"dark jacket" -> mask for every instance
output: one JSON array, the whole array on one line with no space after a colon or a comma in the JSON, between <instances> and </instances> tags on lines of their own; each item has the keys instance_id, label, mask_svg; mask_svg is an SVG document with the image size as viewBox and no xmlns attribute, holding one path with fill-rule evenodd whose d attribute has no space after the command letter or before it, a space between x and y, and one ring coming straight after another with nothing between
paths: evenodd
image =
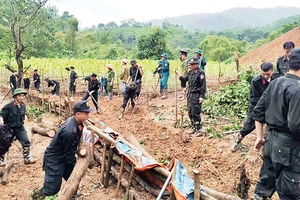
<instances>
[{"instance_id":1,"label":"dark jacket","mask_svg":"<svg viewBox=\"0 0 300 200\"><path fill-rule=\"evenodd\" d=\"M86 76L84 80L88 81L88 88L89 92L93 91L97 92L99 90L100 86L100 82L96 79L92 81L91 76Z\"/></svg>"},{"instance_id":2,"label":"dark jacket","mask_svg":"<svg viewBox=\"0 0 300 200\"><path fill-rule=\"evenodd\" d=\"M60 83L54 80L49 80L48 83L48 87L56 85L60 85L58 84Z\"/></svg>"},{"instance_id":3,"label":"dark jacket","mask_svg":"<svg viewBox=\"0 0 300 200\"><path fill-rule=\"evenodd\" d=\"M125 90L124 96L130 98L134 99L136 96L136 87L132 88L129 86L127 86Z\"/></svg>"},{"instance_id":4,"label":"dark jacket","mask_svg":"<svg viewBox=\"0 0 300 200\"><path fill-rule=\"evenodd\" d=\"M17 105L14 100L4 106L0 112L0 115L3 119L4 120L4 124L8 125L9 127L13 129L16 128L20 128L24 126L25 115L26 111L26 107L24 103L21 103L20 106Z\"/></svg>"},{"instance_id":5,"label":"dark jacket","mask_svg":"<svg viewBox=\"0 0 300 200\"><path fill-rule=\"evenodd\" d=\"M179 80L180 79L182 81L188 81L189 85L188 89L188 93L198 93L200 96L200 98L204 98L206 91L206 80L204 71L201 69L197 68L196 70L190 70L187 75L187 77L180 76Z\"/></svg>"},{"instance_id":6,"label":"dark jacket","mask_svg":"<svg viewBox=\"0 0 300 200\"><path fill-rule=\"evenodd\" d=\"M76 161L76 159L75 154L81 139L82 133L83 125L76 121L74 117L70 117L66 122L66 123L62 125L53 138L49 145L46 149L44 156L44 165L49 166L61 165L68 164L75 165Z\"/></svg>"},{"instance_id":7,"label":"dark jacket","mask_svg":"<svg viewBox=\"0 0 300 200\"><path fill-rule=\"evenodd\" d=\"M70 82L75 82L75 81L78 77L76 72L74 71L70 73Z\"/></svg>"},{"instance_id":8,"label":"dark jacket","mask_svg":"<svg viewBox=\"0 0 300 200\"><path fill-rule=\"evenodd\" d=\"M248 116L252 118L253 116L253 112L252 112L257 103L262 95L269 85L270 83L266 80L265 80L261 74L254 77L251 82L250 97L250 101L249 99L250 104L248 110ZM271 81L275 80L274 79L274 77L271 77Z\"/></svg>"},{"instance_id":9,"label":"dark jacket","mask_svg":"<svg viewBox=\"0 0 300 200\"><path fill-rule=\"evenodd\" d=\"M130 76L133 82L134 81L141 80L140 81L141 83L142 76L138 68L136 67L130 67ZM136 76L136 80L135 79Z\"/></svg>"},{"instance_id":10,"label":"dark jacket","mask_svg":"<svg viewBox=\"0 0 300 200\"><path fill-rule=\"evenodd\" d=\"M289 63L288 59L285 58L285 56L282 56L278 58L277 61L276 66L278 73L282 76L286 75L285 74L289 69Z\"/></svg>"},{"instance_id":11,"label":"dark jacket","mask_svg":"<svg viewBox=\"0 0 300 200\"><path fill-rule=\"evenodd\" d=\"M33 74L33 80L37 82L34 83L40 83L40 76L37 72L36 74Z\"/></svg>"},{"instance_id":12,"label":"dark jacket","mask_svg":"<svg viewBox=\"0 0 300 200\"><path fill-rule=\"evenodd\" d=\"M17 79L15 75L13 73L10 77L10 84L12 84L14 89L17 87Z\"/></svg>"},{"instance_id":13,"label":"dark jacket","mask_svg":"<svg viewBox=\"0 0 300 200\"><path fill-rule=\"evenodd\" d=\"M267 123L268 127L272 128L278 131L287 133L296 138L300 140L300 116L299 118L300 110L299 102L300 100L300 78L295 75L287 73L284 77L278 78L271 82L269 86L260 99L257 104L253 111L254 113L254 119L262 123Z\"/></svg>"}]
</instances>

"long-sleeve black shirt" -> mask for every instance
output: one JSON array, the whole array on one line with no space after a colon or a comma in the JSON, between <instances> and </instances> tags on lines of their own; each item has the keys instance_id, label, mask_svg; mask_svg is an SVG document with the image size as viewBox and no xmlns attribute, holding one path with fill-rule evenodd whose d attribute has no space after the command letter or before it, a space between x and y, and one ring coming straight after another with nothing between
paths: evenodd
<instances>
[{"instance_id":1,"label":"long-sleeve black shirt","mask_svg":"<svg viewBox=\"0 0 300 200\"><path fill-rule=\"evenodd\" d=\"M269 86L260 99L254 109L254 119L262 123L267 123L268 127L291 134L291 136L300 139L300 108L299 104L300 100L300 79L298 76L288 73L283 77L278 78L271 82Z\"/></svg>"},{"instance_id":2,"label":"long-sleeve black shirt","mask_svg":"<svg viewBox=\"0 0 300 200\"><path fill-rule=\"evenodd\" d=\"M97 79L93 80L92 81L91 76L86 76L84 80L88 81L88 88L89 92L93 91L97 92L98 91L100 87L100 83Z\"/></svg>"},{"instance_id":3,"label":"long-sleeve black shirt","mask_svg":"<svg viewBox=\"0 0 300 200\"><path fill-rule=\"evenodd\" d=\"M250 96L250 100L249 98L250 104L248 110L248 116L252 117L252 112L257 103L265 90L266 90L270 83L265 79L263 78L262 74L256 76L252 79L251 83ZM272 76L270 81L274 80L274 76L273 78Z\"/></svg>"},{"instance_id":4,"label":"long-sleeve black shirt","mask_svg":"<svg viewBox=\"0 0 300 200\"><path fill-rule=\"evenodd\" d=\"M49 80L48 85L48 87L56 85L60 85L58 84L60 83L54 80Z\"/></svg>"},{"instance_id":5,"label":"long-sleeve black shirt","mask_svg":"<svg viewBox=\"0 0 300 200\"><path fill-rule=\"evenodd\" d=\"M47 165L57 165L66 163L69 164L75 164L76 160L75 154L79 144L80 143L80 139L82 135L83 124L76 121L74 117L70 117L65 124L62 125L53 138L49 145L46 149L45 154L44 156L47 163Z\"/></svg>"},{"instance_id":6,"label":"long-sleeve black shirt","mask_svg":"<svg viewBox=\"0 0 300 200\"><path fill-rule=\"evenodd\" d=\"M40 75L38 73L34 73L33 76L33 80L37 82L34 83L40 83Z\"/></svg>"},{"instance_id":7,"label":"long-sleeve black shirt","mask_svg":"<svg viewBox=\"0 0 300 200\"><path fill-rule=\"evenodd\" d=\"M78 77L77 73L74 71L73 70L70 74L70 82L74 83Z\"/></svg>"},{"instance_id":8,"label":"long-sleeve black shirt","mask_svg":"<svg viewBox=\"0 0 300 200\"><path fill-rule=\"evenodd\" d=\"M189 85L188 90L189 93L198 93L200 94L200 98L204 98L206 91L206 79L204 71L201 69L197 68L196 70L190 70L187 75L187 77L180 76L180 80L184 81L188 81Z\"/></svg>"},{"instance_id":9,"label":"long-sleeve black shirt","mask_svg":"<svg viewBox=\"0 0 300 200\"><path fill-rule=\"evenodd\" d=\"M4 106L0 112L0 117L2 117L4 121L4 124L8 125L11 128L19 128L23 126L24 124L26 109L24 102L19 105L18 106L14 100Z\"/></svg>"},{"instance_id":10,"label":"long-sleeve black shirt","mask_svg":"<svg viewBox=\"0 0 300 200\"><path fill-rule=\"evenodd\" d=\"M284 56L282 56L278 58L277 61L276 66L277 70L280 75L280 76L284 76L288 70L289 68L289 63L288 59Z\"/></svg>"},{"instance_id":11,"label":"long-sleeve black shirt","mask_svg":"<svg viewBox=\"0 0 300 200\"><path fill-rule=\"evenodd\" d=\"M139 67L130 67L130 76L132 80L132 81L140 80L141 82L142 76L138 68ZM135 79L136 76L136 80Z\"/></svg>"}]
</instances>

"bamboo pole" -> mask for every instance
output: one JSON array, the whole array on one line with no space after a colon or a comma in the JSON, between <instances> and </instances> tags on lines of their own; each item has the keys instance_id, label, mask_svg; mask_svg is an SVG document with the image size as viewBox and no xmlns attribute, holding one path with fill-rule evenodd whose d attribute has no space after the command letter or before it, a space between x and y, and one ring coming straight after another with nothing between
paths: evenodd
<instances>
[{"instance_id":1,"label":"bamboo pole","mask_svg":"<svg viewBox=\"0 0 300 200\"><path fill-rule=\"evenodd\" d=\"M105 166L105 162L106 152L107 146L105 142L103 147L104 151L103 149L102 161L103 161L101 164L101 170L100 179L102 184L104 184L104 178Z\"/></svg>"}]
</instances>

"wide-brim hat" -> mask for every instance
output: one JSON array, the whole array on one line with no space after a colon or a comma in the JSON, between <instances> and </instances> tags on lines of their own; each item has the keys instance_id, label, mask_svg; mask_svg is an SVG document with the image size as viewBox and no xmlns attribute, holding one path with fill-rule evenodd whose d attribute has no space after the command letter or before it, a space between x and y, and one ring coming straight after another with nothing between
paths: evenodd
<instances>
[{"instance_id":1,"label":"wide-brim hat","mask_svg":"<svg viewBox=\"0 0 300 200\"><path fill-rule=\"evenodd\" d=\"M113 69L113 65L112 64L108 64L105 66L111 69Z\"/></svg>"},{"instance_id":2,"label":"wide-brim hat","mask_svg":"<svg viewBox=\"0 0 300 200\"><path fill-rule=\"evenodd\" d=\"M13 98L14 97L19 94L25 94L26 96L27 92L26 90L21 88L17 88L17 90L16 88L13 94Z\"/></svg>"},{"instance_id":3,"label":"wide-brim hat","mask_svg":"<svg viewBox=\"0 0 300 200\"><path fill-rule=\"evenodd\" d=\"M94 108L90 108L87 104L87 100L82 100L84 101L80 101L75 104L73 108L74 113L79 112L91 112L96 110Z\"/></svg>"},{"instance_id":4,"label":"wide-brim hat","mask_svg":"<svg viewBox=\"0 0 300 200\"><path fill-rule=\"evenodd\" d=\"M128 62L128 60L127 59L123 59L122 62L127 64Z\"/></svg>"}]
</instances>

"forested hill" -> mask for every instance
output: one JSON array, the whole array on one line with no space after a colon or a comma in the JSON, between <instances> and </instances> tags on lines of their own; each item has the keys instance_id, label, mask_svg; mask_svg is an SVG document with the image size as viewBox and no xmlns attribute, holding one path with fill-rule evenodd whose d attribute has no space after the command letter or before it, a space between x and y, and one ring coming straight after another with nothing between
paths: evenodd
<instances>
[{"instance_id":1,"label":"forested hill","mask_svg":"<svg viewBox=\"0 0 300 200\"><path fill-rule=\"evenodd\" d=\"M175 17L169 17L161 19L156 19L148 21L154 26L159 25L166 21L172 24L176 24L182 26L187 29L210 31L221 31L226 29L230 29L238 27L253 27L264 26L282 18L284 18L295 15L300 14L300 8L290 7L263 8L261 9L253 8L247 7L249 8L235 8L227 10L222 12L209 14L201 13L203 14L194 14Z\"/></svg>"}]
</instances>

